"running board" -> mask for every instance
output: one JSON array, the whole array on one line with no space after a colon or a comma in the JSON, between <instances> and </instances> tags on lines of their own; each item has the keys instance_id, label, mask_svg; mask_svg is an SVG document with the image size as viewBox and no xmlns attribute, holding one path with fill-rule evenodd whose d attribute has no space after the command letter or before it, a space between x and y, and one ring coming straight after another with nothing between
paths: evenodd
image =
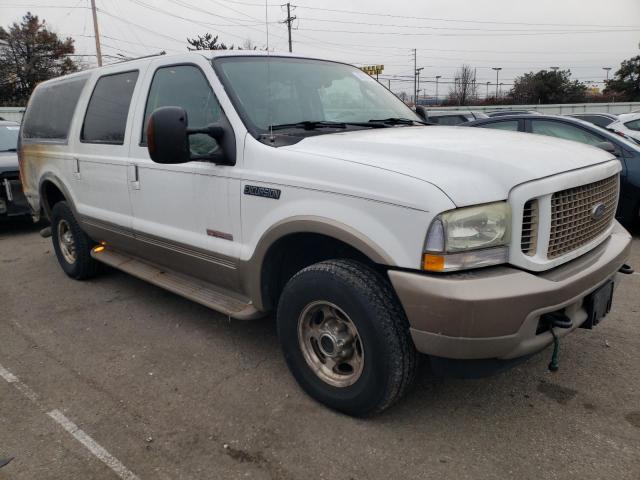
<instances>
[{"instance_id":1,"label":"running board","mask_svg":"<svg viewBox=\"0 0 640 480\"><path fill-rule=\"evenodd\" d=\"M244 320L256 318L263 316L251 303L230 295L222 290L215 287L210 284L188 276L164 269L156 265L138 259L125 253L112 250L100 245L92 249L91 256L96 260L143 280L231 317Z\"/></svg>"}]
</instances>

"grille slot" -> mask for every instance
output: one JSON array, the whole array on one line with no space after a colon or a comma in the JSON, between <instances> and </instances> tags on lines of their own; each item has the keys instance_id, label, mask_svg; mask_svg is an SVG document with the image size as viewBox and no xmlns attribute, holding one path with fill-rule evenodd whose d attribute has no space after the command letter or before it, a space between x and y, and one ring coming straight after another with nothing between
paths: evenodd
<instances>
[{"instance_id":1,"label":"grille slot","mask_svg":"<svg viewBox=\"0 0 640 480\"><path fill-rule=\"evenodd\" d=\"M586 244L600 235L609 227L615 215L619 189L619 177L617 175L585 185L568 189L554 193L551 200L551 220L549 246L547 252L547 258L551 259L556 258L572 251ZM594 218L593 213L595 207L600 204L604 204L604 214L598 218Z\"/></svg>"},{"instance_id":2,"label":"grille slot","mask_svg":"<svg viewBox=\"0 0 640 480\"><path fill-rule=\"evenodd\" d=\"M521 249L524 254L528 256L532 256L535 255L537 249L538 227L539 218L538 211L538 202L535 198L526 202L524 206L522 226L521 245Z\"/></svg>"}]
</instances>

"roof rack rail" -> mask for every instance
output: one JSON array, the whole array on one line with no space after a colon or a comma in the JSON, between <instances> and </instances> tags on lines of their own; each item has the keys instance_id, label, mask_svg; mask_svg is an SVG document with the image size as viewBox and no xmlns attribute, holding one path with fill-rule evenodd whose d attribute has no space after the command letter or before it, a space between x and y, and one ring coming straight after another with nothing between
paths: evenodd
<instances>
[{"instance_id":1,"label":"roof rack rail","mask_svg":"<svg viewBox=\"0 0 640 480\"><path fill-rule=\"evenodd\" d=\"M121 54L118 54L118 57L122 59L118 61L113 63L123 63L136 60L158 56L166 55L166 51L163 50L157 53L146 55L138 57L126 57Z\"/></svg>"}]
</instances>

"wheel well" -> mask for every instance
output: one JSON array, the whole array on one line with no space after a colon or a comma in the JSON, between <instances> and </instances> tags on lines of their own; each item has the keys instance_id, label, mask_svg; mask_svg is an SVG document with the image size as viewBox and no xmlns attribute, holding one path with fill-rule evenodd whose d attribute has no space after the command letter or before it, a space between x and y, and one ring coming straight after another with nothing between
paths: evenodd
<instances>
[{"instance_id":1,"label":"wheel well","mask_svg":"<svg viewBox=\"0 0 640 480\"><path fill-rule=\"evenodd\" d=\"M346 243L326 235L311 233L294 233L281 238L269 248L263 262L261 277L261 286L263 303L266 309L272 309L276 306L283 288L293 275L306 267L321 261L332 259L353 259L367 264L377 269L381 268L362 252Z\"/></svg>"},{"instance_id":2,"label":"wheel well","mask_svg":"<svg viewBox=\"0 0 640 480\"><path fill-rule=\"evenodd\" d=\"M47 216L50 218L53 207L58 202L67 200L64 194L52 181L47 181L43 183L41 190L42 205Z\"/></svg>"}]
</instances>

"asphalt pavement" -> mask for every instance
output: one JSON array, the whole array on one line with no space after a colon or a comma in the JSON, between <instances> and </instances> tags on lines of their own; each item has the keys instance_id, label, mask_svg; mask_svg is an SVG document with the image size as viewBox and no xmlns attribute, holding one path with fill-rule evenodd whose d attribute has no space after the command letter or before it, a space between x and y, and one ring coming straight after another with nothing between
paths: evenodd
<instances>
[{"instance_id":1,"label":"asphalt pavement","mask_svg":"<svg viewBox=\"0 0 640 480\"><path fill-rule=\"evenodd\" d=\"M78 282L67 278L57 264L50 240L38 236L38 227L14 222L0 225L0 459L15 458L0 470L1 479L342 479L615 479L640 479L640 274L625 276L616 290L613 311L595 331L578 330L561 342L559 372L548 372L550 349L504 374L481 380L438 379L424 369L411 393L390 411L369 420L355 419L330 411L304 395L290 375L278 348L274 320L238 322L119 272L110 271L92 281ZM640 268L640 233L636 232L630 264Z\"/></svg>"}]
</instances>

